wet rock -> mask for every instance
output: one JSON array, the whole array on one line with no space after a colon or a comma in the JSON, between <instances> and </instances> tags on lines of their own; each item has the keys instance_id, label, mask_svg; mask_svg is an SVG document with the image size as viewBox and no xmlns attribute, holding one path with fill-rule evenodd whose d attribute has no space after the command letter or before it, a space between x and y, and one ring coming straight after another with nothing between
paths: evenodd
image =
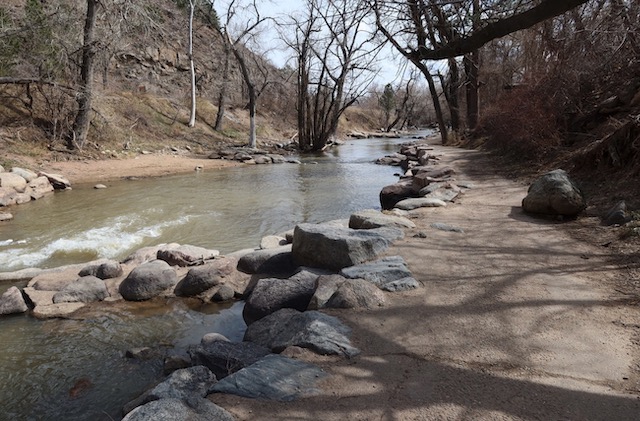
<instances>
[{"instance_id":1,"label":"wet rock","mask_svg":"<svg viewBox=\"0 0 640 421\"><path fill-rule=\"evenodd\" d=\"M20 291L16 286L12 286L0 296L0 315L3 315L19 313L23 313L27 311L28 307Z\"/></svg>"},{"instance_id":2,"label":"wet rock","mask_svg":"<svg viewBox=\"0 0 640 421\"><path fill-rule=\"evenodd\" d=\"M283 308L293 308L302 311L306 310L313 295L315 290L315 282L318 276L314 275L311 276L295 276L288 279L267 278L259 280L245 304L243 311L243 318L248 325L265 316Z\"/></svg>"},{"instance_id":3,"label":"wet rock","mask_svg":"<svg viewBox=\"0 0 640 421\"><path fill-rule=\"evenodd\" d=\"M173 398L171 399L163 399L150 402L136 408L125 416L121 421L161 421L165 420L178 421L234 421L234 417L226 411L205 398L193 398L188 400L188 403L182 400Z\"/></svg>"},{"instance_id":4,"label":"wet rock","mask_svg":"<svg viewBox=\"0 0 640 421\"><path fill-rule=\"evenodd\" d=\"M47 178L52 186L57 190L64 190L71 187L71 185L68 179L58 174L54 174L41 172L37 176L43 176Z\"/></svg>"},{"instance_id":5,"label":"wet rock","mask_svg":"<svg viewBox=\"0 0 640 421\"><path fill-rule=\"evenodd\" d=\"M15 205L18 194L15 189L8 187L0 187L0 207L5 207Z\"/></svg>"},{"instance_id":6,"label":"wet rock","mask_svg":"<svg viewBox=\"0 0 640 421\"><path fill-rule=\"evenodd\" d=\"M0 222L7 221L13 219L13 215L11 213L5 212L0 212Z\"/></svg>"},{"instance_id":7,"label":"wet rock","mask_svg":"<svg viewBox=\"0 0 640 421\"><path fill-rule=\"evenodd\" d=\"M632 219L627 210L626 201L620 201L615 205L607 211L602 221L603 225L609 226L616 225L624 225Z\"/></svg>"},{"instance_id":8,"label":"wet rock","mask_svg":"<svg viewBox=\"0 0 640 421\"><path fill-rule=\"evenodd\" d=\"M204 265L191 268L183 280L176 285L175 292L176 295L186 297L199 295L213 287L224 283L227 278L236 272L236 268L238 260L232 257L217 258L211 262Z\"/></svg>"},{"instance_id":9,"label":"wet rock","mask_svg":"<svg viewBox=\"0 0 640 421\"><path fill-rule=\"evenodd\" d=\"M24 193L27 187L27 182L24 178L17 174L8 172L0 173L0 187L6 188L13 189L18 193Z\"/></svg>"},{"instance_id":10,"label":"wet rock","mask_svg":"<svg viewBox=\"0 0 640 421\"><path fill-rule=\"evenodd\" d=\"M398 216L385 214L375 210L369 209L357 212L351 215L349 221L349 228L358 229L373 229L383 227L410 228L415 228L416 226L413 222L405 218Z\"/></svg>"},{"instance_id":11,"label":"wet rock","mask_svg":"<svg viewBox=\"0 0 640 421\"><path fill-rule=\"evenodd\" d=\"M78 276L94 276L102 280L107 279L117 278L123 274L123 269L120 263L112 260L99 264L88 265L79 272Z\"/></svg>"},{"instance_id":12,"label":"wet rock","mask_svg":"<svg viewBox=\"0 0 640 421\"><path fill-rule=\"evenodd\" d=\"M189 352L193 364L202 365L206 367L214 373L217 379L222 379L235 372L256 362L270 353L269 349L263 345L251 342L244 342L234 343L222 340L203 343L190 347Z\"/></svg>"},{"instance_id":13,"label":"wet rock","mask_svg":"<svg viewBox=\"0 0 640 421\"><path fill-rule=\"evenodd\" d=\"M219 255L219 250L210 250L200 247L189 245L182 245L180 246L163 249L159 249L157 253L157 258L164 261L173 266L175 265L184 267L203 263L204 261L212 259Z\"/></svg>"},{"instance_id":14,"label":"wet rock","mask_svg":"<svg viewBox=\"0 0 640 421\"><path fill-rule=\"evenodd\" d=\"M26 192L30 194L30 195L33 200L37 200L54 191L54 188L46 177L42 176L36 178L28 183L28 186Z\"/></svg>"},{"instance_id":15,"label":"wet rock","mask_svg":"<svg viewBox=\"0 0 640 421\"><path fill-rule=\"evenodd\" d=\"M177 277L176 272L164 261L160 260L156 260L141 265L132 270L130 274L122 281L119 288L119 292L126 301L140 301L147 300L159 295L163 292L177 283Z\"/></svg>"},{"instance_id":16,"label":"wet rock","mask_svg":"<svg viewBox=\"0 0 640 421\"><path fill-rule=\"evenodd\" d=\"M104 300L105 298L109 296L105 283L102 279L92 276L86 276L78 278L75 282L68 285L53 296L53 303L76 302L81 302L85 303Z\"/></svg>"},{"instance_id":17,"label":"wet rock","mask_svg":"<svg viewBox=\"0 0 640 421\"><path fill-rule=\"evenodd\" d=\"M381 253L388 248L393 240L392 235L403 235L401 230L389 228L383 228L367 230L356 230L325 224L310 224L306 223L295 226L292 252L295 262L300 265L338 270L342 268L374 259Z\"/></svg>"},{"instance_id":18,"label":"wet rock","mask_svg":"<svg viewBox=\"0 0 640 421\"><path fill-rule=\"evenodd\" d=\"M139 347L130 349L125 352L125 357L130 359L145 360L149 360L155 358L159 355L158 351L152 348L148 347Z\"/></svg>"},{"instance_id":19,"label":"wet rock","mask_svg":"<svg viewBox=\"0 0 640 421\"><path fill-rule=\"evenodd\" d=\"M361 308L370 309L385 305L386 300L383 292L377 287L368 281L361 279L348 279L338 287L326 304L327 308Z\"/></svg>"},{"instance_id":20,"label":"wet rock","mask_svg":"<svg viewBox=\"0 0 640 421\"><path fill-rule=\"evenodd\" d=\"M274 164L281 164L286 162L286 158L282 155L278 154L267 154L267 156L271 159Z\"/></svg>"},{"instance_id":21,"label":"wet rock","mask_svg":"<svg viewBox=\"0 0 640 421\"><path fill-rule=\"evenodd\" d=\"M310 349L315 352L324 355L343 355L347 357L352 357L359 354L359 350L352 346L348 338L351 331L337 318L315 311L300 312L296 310L286 308L277 311L251 324L245 333L244 340L254 342L264 346L277 353L290 346L297 346Z\"/></svg>"},{"instance_id":22,"label":"wet rock","mask_svg":"<svg viewBox=\"0 0 640 421\"><path fill-rule=\"evenodd\" d=\"M201 339L201 345L206 345L213 342L220 341L230 342L228 338L221 334L216 332L212 332L204 335Z\"/></svg>"},{"instance_id":23,"label":"wet rock","mask_svg":"<svg viewBox=\"0 0 640 421\"><path fill-rule=\"evenodd\" d=\"M59 304L43 305L37 305L32 311L33 316L40 319L55 318L63 318L71 316L75 312L80 309L87 305L84 303L57 303Z\"/></svg>"},{"instance_id":24,"label":"wet rock","mask_svg":"<svg viewBox=\"0 0 640 421\"><path fill-rule=\"evenodd\" d=\"M251 398L279 401L292 401L300 397L312 395L318 392L315 386L317 382L327 375L317 366L280 355L269 355L252 365L239 371L215 384L210 392L226 393Z\"/></svg>"},{"instance_id":25,"label":"wet rock","mask_svg":"<svg viewBox=\"0 0 640 421\"><path fill-rule=\"evenodd\" d=\"M382 289L387 284L405 278L411 278L412 275L403 259L399 256L390 256L374 261L342 269L340 273L344 277L352 279L364 279Z\"/></svg>"},{"instance_id":26,"label":"wet rock","mask_svg":"<svg viewBox=\"0 0 640 421\"><path fill-rule=\"evenodd\" d=\"M296 267L293 262L291 253L292 249L292 245L288 245L267 249L259 250L246 254L239 259L238 265L238 269L244 272L252 274L256 273L271 274L291 273Z\"/></svg>"},{"instance_id":27,"label":"wet rock","mask_svg":"<svg viewBox=\"0 0 640 421\"><path fill-rule=\"evenodd\" d=\"M145 399L145 403L156 400L173 398L187 400L195 396L203 398L207 395L208 391L217 381L216 376L205 366L200 365L176 370L165 380L150 390Z\"/></svg>"},{"instance_id":28,"label":"wet rock","mask_svg":"<svg viewBox=\"0 0 640 421\"><path fill-rule=\"evenodd\" d=\"M581 212L586 207L586 203L583 194L576 184L571 180L566 172L560 169L557 169L542 176L532 183L528 190L528 195L521 201L524 212L539 214L571 216L575 216Z\"/></svg>"},{"instance_id":29,"label":"wet rock","mask_svg":"<svg viewBox=\"0 0 640 421\"><path fill-rule=\"evenodd\" d=\"M18 205L30 202L32 199L30 194L26 193L18 193L15 200L17 205Z\"/></svg>"},{"instance_id":30,"label":"wet rock","mask_svg":"<svg viewBox=\"0 0 640 421\"><path fill-rule=\"evenodd\" d=\"M221 285L219 289L214 293L211 300L214 302L224 302L229 301L235 298L235 294L236 294L235 290L231 287L227 285Z\"/></svg>"},{"instance_id":31,"label":"wet rock","mask_svg":"<svg viewBox=\"0 0 640 421\"><path fill-rule=\"evenodd\" d=\"M409 198L416 197L419 189L416 189L412 181L413 180L405 180L394 184L383 187L379 195L381 206L383 210L388 210L393 208L400 201Z\"/></svg>"},{"instance_id":32,"label":"wet rock","mask_svg":"<svg viewBox=\"0 0 640 421\"><path fill-rule=\"evenodd\" d=\"M266 164L271 164L272 162L271 158L265 155L261 155L254 158L255 163L259 165Z\"/></svg>"},{"instance_id":33,"label":"wet rock","mask_svg":"<svg viewBox=\"0 0 640 421\"><path fill-rule=\"evenodd\" d=\"M165 356L163 363L163 371L165 374L169 374L179 369L187 368L192 366L192 362L189 356L175 353Z\"/></svg>"},{"instance_id":34,"label":"wet rock","mask_svg":"<svg viewBox=\"0 0 640 421\"><path fill-rule=\"evenodd\" d=\"M395 207L396 207L402 210L411 210L423 207L442 207L446 206L446 202L439 199L431 198L408 198L396 203Z\"/></svg>"},{"instance_id":35,"label":"wet rock","mask_svg":"<svg viewBox=\"0 0 640 421\"><path fill-rule=\"evenodd\" d=\"M26 182L28 183L37 178L37 174L32 171L18 167L13 167L10 172L18 175L25 179Z\"/></svg>"},{"instance_id":36,"label":"wet rock","mask_svg":"<svg viewBox=\"0 0 640 421\"><path fill-rule=\"evenodd\" d=\"M107 186L103 184L97 184L92 188L100 190L101 189L107 189Z\"/></svg>"}]
</instances>

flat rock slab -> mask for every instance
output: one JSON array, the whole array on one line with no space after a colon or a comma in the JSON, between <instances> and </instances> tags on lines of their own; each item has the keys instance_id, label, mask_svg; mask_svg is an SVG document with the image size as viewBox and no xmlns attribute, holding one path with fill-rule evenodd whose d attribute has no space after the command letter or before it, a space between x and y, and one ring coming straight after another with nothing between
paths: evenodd
<instances>
[{"instance_id":1,"label":"flat rock slab","mask_svg":"<svg viewBox=\"0 0 640 421\"><path fill-rule=\"evenodd\" d=\"M372 229L384 227L392 227L404 229L405 228L415 228L416 226L413 222L406 218L394 215L388 215L376 210L368 209L354 213L350 216L349 223L349 228L356 229Z\"/></svg>"},{"instance_id":2,"label":"flat rock slab","mask_svg":"<svg viewBox=\"0 0 640 421\"><path fill-rule=\"evenodd\" d=\"M220 254L218 250L212 250L190 245L181 245L181 246L164 249L159 249L157 253L157 258L164 261L173 266L175 265L184 267L187 266L191 266L214 258Z\"/></svg>"},{"instance_id":3,"label":"flat rock slab","mask_svg":"<svg viewBox=\"0 0 640 421\"><path fill-rule=\"evenodd\" d=\"M434 198L410 198L402 200L395 204L395 207L402 210L411 210L423 207L442 207L446 206L446 202L442 200Z\"/></svg>"},{"instance_id":4,"label":"flat rock slab","mask_svg":"<svg viewBox=\"0 0 640 421\"><path fill-rule=\"evenodd\" d=\"M360 351L351 345L349 337L351 330L337 318L317 311L300 312L293 309L281 309L251 324L245 333L244 340L254 342L267 347L277 353L290 346L296 346L310 349L318 354L327 355L343 355L347 357L352 357L358 355Z\"/></svg>"},{"instance_id":5,"label":"flat rock slab","mask_svg":"<svg viewBox=\"0 0 640 421\"><path fill-rule=\"evenodd\" d=\"M372 283L382 289L386 289L384 285L406 278L412 278L412 275L405 262L400 256L389 256L376 261L345 268L339 273L344 277L352 279L364 279Z\"/></svg>"},{"instance_id":6,"label":"flat rock slab","mask_svg":"<svg viewBox=\"0 0 640 421\"><path fill-rule=\"evenodd\" d=\"M291 273L295 268L291 255L292 245L286 245L267 249L259 250L245 254L239 259L238 265L238 269L246 273L253 274L257 273L268 274L272 274Z\"/></svg>"},{"instance_id":7,"label":"flat rock slab","mask_svg":"<svg viewBox=\"0 0 640 421\"><path fill-rule=\"evenodd\" d=\"M382 228L367 230L357 230L325 224L305 224L295 226L292 250L294 261L300 265L338 270L345 267L376 259L381 253L389 247L392 241L403 236L402 230L391 228Z\"/></svg>"},{"instance_id":8,"label":"flat rock slab","mask_svg":"<svg viewBox=\"0 0 640 421\"><path fill-rule=\"evenodd\" d=\"M86 303L90 302L101 301L109 296L105 282L101 279L90 275L81 277L58 292L52 298L54 303L73 302L82 302Z\"/></svg>"},{"instance_id":9,"label":"flat rock slab","mask_svg":"<svg viewBox=\"0 0 640 421\"><path fill-rule=\"evenodd\" d=\"M442 223L436 223L438 222L430 224L432 228L443 231L451 232L464 233L464 230L461 228L446 224Z\"/></svg>"},{"instance_id":10,"label":"flat rock slab","mask_svg":"<svg viewBox=\"0 0 640 421\"><path fill-rule=\"evenodd\" d=\"M212 341L202 341L201 344L190 347L189 354L193 363L205 366L214 373L217 379L221 379L256 362L270 353L270 350L265 346L251 342L244 342L236 343L223 340L216 340Z\"/></svg>"},{"instance_id":11,"label":"flat rock slab","mask_svg":"<svg viewBox=\"0 0 640 421\"><path fill-rule=\"evenodd\" d=\"M279 355L269 355L256 363L233 374L215 384L211 390L213 392L233 394L245 397L281 401L292 401L300 397L307 396L317 393L316 383L321 379L326 377L326 373L318 367L304 362Z\"/></svg>"},{"instance_id":12,"label":"flat rock slab","mask_svg":"<svg viewBox=\"0 0 640 421\"><path fill-rule=\"evenodd\" d=\"M53 318L64 318L69 316L76 311L86 306L86 303L58 303L60 304L45 305L41 305L37 306L33 309L33 313L34 317L42 319Z\"/></svg>"},{"instance_id":13,"label":"flat rock slab","mask_svg":"<svg viewBox=\"0 0 640 421\"><path fill-rule=\"evenodd\" d=\"M192 398L188 402L178 399L172 398L170 399L163 399L150 402L135 409L125 416L121 421L229 421L233 421L236 419L225 410L206 399L200 398Z\"/></svg>"}]
</instances>

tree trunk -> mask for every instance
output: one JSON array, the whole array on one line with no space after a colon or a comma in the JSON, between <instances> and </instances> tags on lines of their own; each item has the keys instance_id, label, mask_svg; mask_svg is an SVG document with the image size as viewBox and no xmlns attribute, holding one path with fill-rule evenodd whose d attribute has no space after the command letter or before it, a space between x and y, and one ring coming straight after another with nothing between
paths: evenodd
<instances>
[{"instance_id":1,"label":"tree trunk","mask_svg":"<svg viewBox=\"0 0 640 421\"><path fill-rule=\"evenodd\" d=\"M476 51L464 57L464 64L466 76L466 84L467 118L467 126L469 130L474 130L477 126L479 111L478 77L479 65L478 59L479 53Z\"/></svg>"},{"instance_id":2,"label":"tree trunk","mask_svg":"<svg viewBox=\"0 0 640 421\"><path fill-rule=\"evenodd\" d=\"M196 118L196 86L195 67L193 57L193 24L195 4L195 0L190 0L189 23L189 37L188 56L190 64L191 86L191 104L190 117L188 125L190 127L194 127Z\"/></svg>"},{"instance_id":3,"label":"tree trunk","mask_svg":"<svg viewBox=\"0 0 640 421\"><path fill-rule=\"evenodd\" d=\"M221 131L223 128L223 121L226 104L226 94L228 86L229 78L229 73L230 57L231 49L228 38L224 36L223 44L224 50L224 63L223 68L222 83L219 94L218 99L218 109L216 117L215 125L214 129L217 131Z\"/></svg>"},{"instance_id":4,"label":"tree trunk","mask_svg":"<svg viewBox=\"0 0 640 421\"><path fill-rule=\"evenodd\" d=\"M448 132L440 103L438 94L433 77L430 72L428 68L425 64L420 61L416 61L412 60L412 61L424 75L428 83L429 89L432 99L436 116L438 127L440 131L442 144L446 146L448 139Z\"/></svg>"},{"instance_id":5,"label":"tree trunk","mask_svg":"<svg viewBox=\"0 0 640 421\"><path fill-rule=\"evenodd\" d=\"M459 98L458 92L460 83L459 76L458 64L455 58L448 59L449 71L449 82L447 87L445 96L448 104L451 118L451 127L453 132L458 132L460 129L460 121Z\"/></svg>"},{"instance_id":6,"label":"tree trunk","mask_svg":"<svg viewBox=\"0 0 640 421\"><path fill-rule=\"evenodd\" d=\"M80 88L77 94L78 111L73 126L72 132L67 141L67 148L71 150L83 147L86 140L91 120L92 96L94 66L94 35L96 15L96 10L98 3L96 0L87 0L87 9L84 27L80 81Z\"/></svg>"},{"instance_id":7,"label":"tree trunk","mask_svg":"<svg viewBox=\"0 0 640 421\"><path fill-rule=\"evenodd\" d=\"M255 118L257 106L256 89L251 77L245 60L241 52L234 46L232 46L232 50L237 60L243 77L244 83L247 89L247 93L249 98L250 128L248 143L250 148L255 148L257 143L256 138L256 129Z\"/></svg>"}]
</instances>

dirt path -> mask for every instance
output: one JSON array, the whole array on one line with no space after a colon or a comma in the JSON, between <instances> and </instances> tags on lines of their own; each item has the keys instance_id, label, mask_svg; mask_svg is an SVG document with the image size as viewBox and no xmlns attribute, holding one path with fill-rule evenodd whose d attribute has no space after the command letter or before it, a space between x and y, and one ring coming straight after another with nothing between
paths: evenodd
<instances>
[{"instance_id":1,"label":"dirt path","mask_svg":"<svg viewBox=\"0 0 640 421\"><path fill-rule=\"evenodd\" d=\"M640 308L625 305L611 286L611 277L618 268L608 265L603 251L570 238L559 223L533 219L523 214L519 207L527 186L495 176L480 152L438 148L446 153L442 163L454 165L459 171L458 180L468 180L475 186L456 203L444 208L420 210L415 221L419 226L387 253L402 255L424 288L410 292L388 295L390 305L376 310L359 312L350 310L332 312L353 328L353 343L363 351L359 357L347 360L304 353L301 358L320 364L330 375L318 395L290 403L265 402L224 395L210 395L211 399L231 412L240 420L621 420L640 420L640 397L638 337L640 330ZM462 228L464 233L439 231L429 226L435 221ZM424 231L426 238L412 236Z\"/></svg>"}]
</instances>

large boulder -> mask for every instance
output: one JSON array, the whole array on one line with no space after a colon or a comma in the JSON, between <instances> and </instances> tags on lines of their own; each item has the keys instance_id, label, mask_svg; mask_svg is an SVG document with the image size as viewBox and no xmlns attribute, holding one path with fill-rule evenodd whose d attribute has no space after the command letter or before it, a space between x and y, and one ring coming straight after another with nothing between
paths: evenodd
<instances>
[{"instance_id":1,"label":"large boulder","mask_svg":"<svg viewBox=\"0 0 640 421\"><path fill-rule=\"evenodd\" d=\"M413 222L406 218L398 216L385 214L379 211L371 209L359 211L350 216L349 223L349 228L358 229L373 229L383 227L394 227L403 229L408 228L415 228L416 226Z\"/></svg>"},{"instance_id":2,"label":"large boulder","mask_svg":"<svg viewBox=\"0 0 640 421\"><path fill-rule=\"evenodd\" d=\"M197 264L201 264L205 261L210 260L219 255L219 250L211 250L196 246L188 245L182 245L177 247L171 247L159 249L157 253L157 259L165 261L170 265L175 265L183 267Z\"/></svg>"},{"instance_id":3,"label":"large boulder","mask_svg":"<svg viewBox=\"0 0 640 421\"><path fill-rule=\"evenodd\" d=\"M421 189L433 182L439 182L451 179L451 177L455 172L454 168L448 167L444 167L442 168L418 171L416 174L414 172L413 181L417 189Z\"/></svg>"},{"instance_id":4,"label":"large boulder","mask_svg":"<svg viewBox=\"0 0 640 421\"><path fill-rule=\"evenodd\" d=\"M277 274L290 273L294 271L296 267L293 262L291 253L292 249L292 245L286 245L277 247L259 250L245 254L239 259L238 265L238 269L246 273L253 274L257 273L266 274Z\"/></svg>"},{"instance_id":5,"label":"large boulder","mask_svg":"<svg viewBox=\"0 0 640 421\"><path fill-rule=\"evenodd\" d=\"M204 265L191 268L183 280L176 285L175 292L176 296L182 296L186 297L198 295L218 285L225 283L226 279L237 271L236 267L239 260L232 257L221 257L214 260L210 263Z\"/></svg>"},{"instance_id":6,"label":"large boulder","mask_svg":"<svg viewBox=\"0 0 640 421\"><path fill-rule=\"evenodd\" d=\"M35 200L39 199L45 196L45 195L54 191L54 189L52 185L47 177L42 176L34 179L29 182L26 192L30 194L31 198Z\"/></svg>"},{"instance_id":7,"label":"large boulder","mask_svg":"<svg viewBox=\"0 0 640 421\"><path fill-rule=\"evenodd\" d=\"M141 265L132 270L130 274L123 280L119 287L119 292L126 301L141 301L150 299L160 294L167 289L174 286L177 282L177 276L175 271L165 261L159 260L155 260Z\"/></svg>"},{"instance_id":8,"label":"large boulder","mask_svg":"<svg viewBox=\"0 0 640 421\"><path fill-rule=\"evenodd\" d=\"M417 196L419 189L415 187L412 180L408 179L409 180L404 180L394 184L383 187L379 195L381 206L383 210L390 210L401 200Z\"/></svg>"},{"instance_id":9,"label":"large boulder","mask_svg":"<svg viewBox=\"0 0 640 421\"><path fill-rule=\"evenodd\" d=\"M306 310L313 295L315 290L315 282L319 275L304 271L286 279L269 278L259 280L245 304L243 311L243 318L248 325L265 316L283 308L293 308L302 311Z\"/></svg>"},{"instance_id":10,"label":"large boulder","mask_svg":"<svg viewBox=\"0 0 640 421\"><path fill-rule=\"evenodd\" d=\"M342 269L340 273L344 277L352 279L364 279L382 289L393 291L403 289L399 285L398 281L402 281L400 284L409 287L404 289L417 288L419 284L414 279L404 260L399 256L390 256L371 262L369 262Z\"/></svg>"},{"instance_id":11,"label":"large boulder","mask_svg":"<svg viewBox=\"0 0 640 421\"><path fill-rule=\"evenodd\" d=\"M343 355L349 357L357 356L360 351L352 346L348 337L351 333L350 329L337 318L315 311L300 312L293 309L281 309L251 324L245 333L244 340L254 342L264 346L277 353L281 352L289 346L296 346L310 349L315 352L324 355Z\"/></svg>"},{"instance_id":12,"label":"large boulder","mask_svg":"<svg viewBox=\"0 0 640 421\"><path fill-rule=\"evenodd\" d=\"M4 172L0 174L0 187L9 188L13 189L19 193L24 193L27 187L27 182L24 178L19 175L15 173Z\"/></svg>"},{"instance_id":13,"label":"large boulder","mask_svg":"<svg viewBox=\"0 0 640 421\"><path fill-rule=\"evenodd\" d=\"M57 190L64 190L70 188L71 184L67 178L61 175L42 172L39 172L38 175L39 177L43 176L47 178L53 187Z\"/></svg>"},{"instance_id":14,"label":"large boulder","mask_svg":"<svg viewBox=\"0 0 640 421\"><path fill-rule=\"evenodd\" d=\"M28 307L20 291L16 286L12 286L5 292L0 296L0 315L19 313L23 313L27 311Z\"/></svg>"},{"instance_id":15,"label":"large boulder","mask_svg":"<svg viewBox=\"0 0 640 421\"><path fill-rule=\"evenodd\" d=\"M371 283L363 279L348 279L339 286L327 302L325 306L328 308L363 308L370 309L385 305L385 297L383 292L377 287Z\"/></svg>"},{"instance_id":16,"label":"large boulder","mask_svg":"<svg viewBox=\"0 0 640 421\"><path fill-rule=\"evenodd\" d=\"M14 188L8 187L0 187L0 207L4 207L8 206L15 205L17 200L18 194Z\"/></svg>"},{"instance_id":17,"label":"large boulder","mask_svg":"<svg viewBox=\"0 0 640 421\"><path fill-rule=\"evenodd\" d=\"M196 396L203 398L208 394L208 390L217 382L216 376L207 367L201 365L177 370L170 374L169 377L149 391L144 403L157 400L174 398L186 400Z\"/></svg>"},{"instance_id":18,"label":"large boulder","mask_svg":"<svg viewBox=\"0 0 640 421\"><path fill-rule=\"evenodd\" d=\"M403 236L402 230L390 228L383 228L367 230L357 230L326 224L312 224L304 223L295 227L294 234L292 252L294 260L298 265L331 269L337 270L377 258L382 252L388 248L393 240Z\"/></svg>"},{"instance_id":19,"label":"large boulder","mask_svg":"<svg viewBox=\"0 0 640 421\"><path fill-rule=\"evenodd\" d=\"M318 381L326 377L326 373L316 366L302 361L296 360L280 355L269 355L252 365L237 372L215 384L210 392L215 392L233 394L249 398L279 401L292 401L300 397L312 395L319 391L315 386Z\"/></svg>"},{"instance_id":20,"label":"large boulder","mask_svg":"<svg viewBox=\"0 0 640 421\"><path fill-rule=\"evenodd\" d=\"M37 178L37 174L29 170L18 167L13 167L10 172L18 175L25 179L26 182L28 183Z\"/></svg>"},{"instance_id":21,"label":"large boulder","mask_svg":"<svg viewBox=\"0 0 640 421\"><path fill-rule=\"evenodd\" d=\"M121 421L229 421L235 421L234 417L225 410L206 399L202 398L193 398L189 399L188 403L180 399L171 398L169 399L162 399L150 402L136 408L125 416Z\"/></svg>"},{"instance_id":22,"label":"large boulder","mask_svg":"<svg viewBox=\"0 0 640 421\"><path fill-rule=\"evenodd\" d=\"M217 379L221 379L256 362L265 356L270 354L270 350L265 346L251 342L244 342L236 343L223 340L217 340L215 341L203 341L201 344L190 347L189 352L192 363L204 366L213 372Z\"/></svg>"},{"instance_id":23,"label":"large boulder","mask_svg":"<svg viewBox=\"0 0 640 421\"><path fill-rule=\"evenodd\" d=\"M53 296L53 303L76 302L81 302L85 303L104 300L105 298L109 296L105 282L101 279L94 276L85 276L79 278L74 282L66 286L60 291Z\"/></svg>"},{"instance_id":24,"label":"large boulder","mask_svg":"<svg viewBox=\"0 0 640 421\"><path fill-rule=\"evenodd\" d=\"M528 195L522 200L522 207L525 212L539 214L568 216L572 217L577 215L586 207L586 203L583 194L577 185L572 181L564 170L558 169L545 174L532 183L528 190Z\"/></svg>"},{"instance_id":25,"label":"large boulder","mask_svg":"<svg viewBox=\"0 0 640 421\"><path fill-rule=\"evenodd\" d=\"M80 276L94 276L102 280L107 279L115 278L121 276L123 273L123 269L120 263L116 261L110 260L109 261L97 264L92 264L85 267L77 274Z\"/></svg>"}]
</instances>

